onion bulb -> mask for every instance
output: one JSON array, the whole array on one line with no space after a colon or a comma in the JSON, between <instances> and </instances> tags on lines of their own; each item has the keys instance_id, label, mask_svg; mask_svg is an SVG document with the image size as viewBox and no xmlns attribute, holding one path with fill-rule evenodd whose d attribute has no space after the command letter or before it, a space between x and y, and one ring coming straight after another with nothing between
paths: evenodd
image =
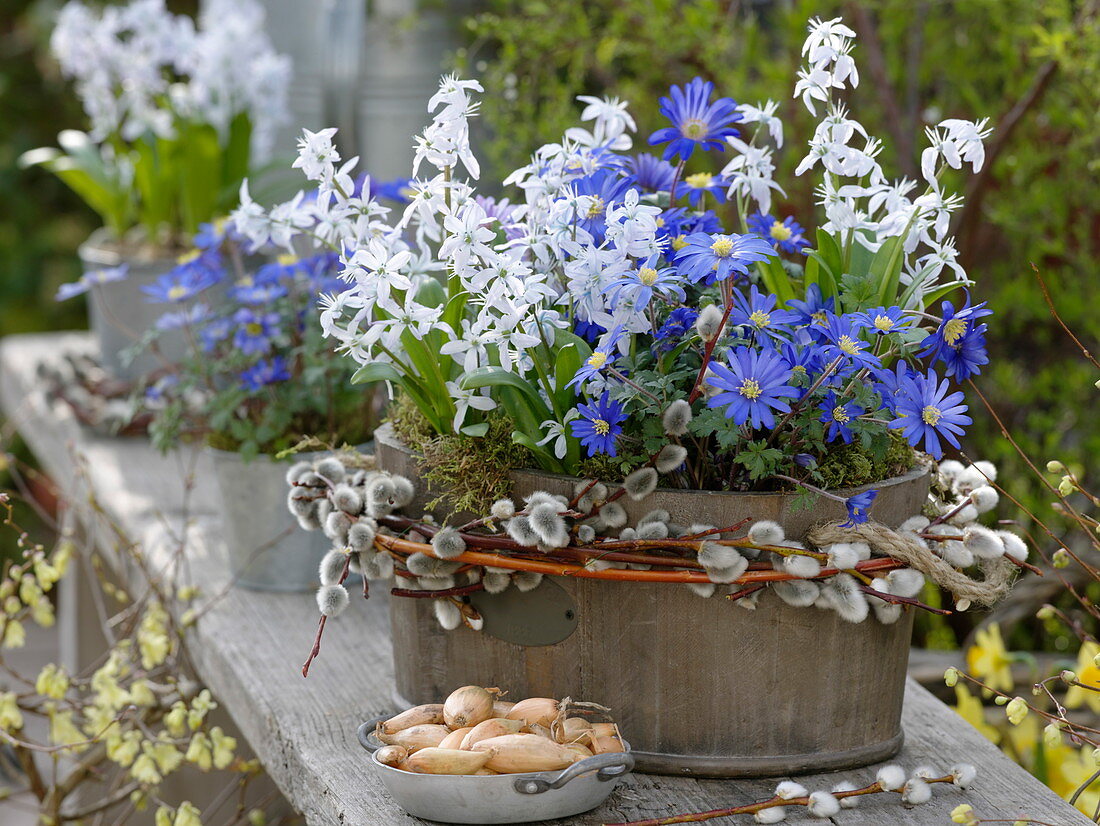
<instances>
[{"instance_id":1,"label":"onion bulb","mask_svg":"<svg viewBox=\"0 0 1100 826\"><path fill-rule=\"evenodd\" d=\"M443 705L443 714L446 725L453 730L459 728L475 726L491 717L493 713L493 694L484 688L477 686L465 686L456 690L450 694Z\"/></svg>"},{"instance_id":2,"label":"onion bulb","mask_svg":"<svg viewBox=\"0 0 1100 826\"><path fill-rule=\"evenodd\" d=\"M430 724L444 724L443 704L426 704L414 707L393 717L382 723L382 730L387 734L392 734L415 725Z\"/></svg>"}]
</instances>

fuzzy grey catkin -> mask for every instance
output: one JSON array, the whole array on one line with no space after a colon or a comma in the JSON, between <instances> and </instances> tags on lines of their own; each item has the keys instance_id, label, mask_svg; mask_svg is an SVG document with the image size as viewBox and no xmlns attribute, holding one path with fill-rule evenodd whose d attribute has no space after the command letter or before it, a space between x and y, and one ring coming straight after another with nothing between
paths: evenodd
<instances>
[{"instance_id":1,"label":"fuzzy grey catkin","mask_svg":"<svg viewBox=\"0 0 1100 826\"><path fill-rule=\"evenodd\" d=\"M819 594L819 587L816 583L805 580L788 581L776 582L771 586L777 595L785 602L795 607L807 607L814 604Z\"/></svg>"},{"instance_id":2,"label":"fuzzy grey catkin","mask_svg":"<svg viewBox=\"0 0 1100 826\"><path fill-rule=\"evenodd\" d=\"M729 584L735 582L748 568L748 560L738 555L737 561L729 566L723 567L706 566L705 569L709 578L714 582L724 584Z\"/></svg>"},{"instance_id":3,"label":"fuzzy grey catkin","mask_svg":"<svg viewBox=\"0 0 1100 826\"><path fill-rule=\"evenodd\" d=\"M910 598L916 597L924 587L925 577L923 573L911 568L902 568L890 572L886 575L886 579L890 593L900 596Z\"/></svg>"},{"instance_id":4,"label":"fuzzy grey catkin","mask_svg":"<svg viewBox=\"0 0 1100 826\"><path fill-rule=\"evenodd\" d=\"M366 517L362 517L349 528L347 540L348 544L354 551L363 552L373 548L377 530L377 523Z\"/></svg>"},{"instance_id":5,"label":"fuzzy grey catkin","mask_svg":"<svg viewBox=\"0 0 1100 826\"><path fill-rule=\"evenodd\" d=\"M669 474L679 469L685 462L687 458L687 450L683 446L675 444L666 444L660 451L657 456L655 462L656 471L662 474Z\"/></svg>"},{"instance_id":6,"label":"fuzzy grey catkin","mask_svg":"<svg viewBox=\"0 0 1100 826\"><path fill-rule=\"evenodd\" d=\"M626 510L617 502L610 502L603 505L599 511L599 518L611 529L618 529L623 527L627 524L628 516Z\"/></svg>"},{"instance_id":7,"label":"fuzzy grey catkin","mask_svg":"<svg viewBox=\"0 0 1100 826\"><path fill-rule=\"evenodd\" d=\"M506 573L496 573L486 571L481 580L486 592L493 594L501 593L507 589L511 583L511 576Z\"/></svg>"},{"instance_id":8,"label":"fuzzy grey catkin","mask_svg":"<svg viewBox=\"0 0 1100 826\"><path fill-rule=\"evenodd\" d=\"M498 500L493 503L490 510L490 514L492 518L499 521L503 521L511 518L515 515L516 511L514 503L511 499L504 498Z\"/></svg>"},{"instance_id":9,"label":"fuzzy grey catkin","mask_svg":"<svg viewBox=\"0 0 1100 826\"><path fill-rule=\"evenodd\" d=\"M393 493L392 497L394 506L399 509L404 508L411 504L415 496L415 486L408 478L398 475L390 476L393 487Z\"/></svg>"},{"instance_id":10,"label":"fuzzy grey catkin","mask_svg":"<svg viewBox=\"0 0 1100 826\"><path fill-rule=\"evenodd\" d=\"M348 555L341 550L333 549L326 553L319 566L319 577L322 585L329 585L338 584L343 573L344 567L348 562Z\"/></svg>"},{"instance_id":11,"label":"fuzzy grey catkin","mask_svg":"<svg viewBox=\"0 0 1100 826\"><path fill-rule=\"evenodd\" d=\"M460 567L460 563L439 559L420 552L415 552L406 559L406 567L410 572L419 576L443 576L452 574Z\"/></svg>"},{"instance_id":12,"label":"fuzzy grey catkin","mask_svg":"<svg viewBox=\"0 0 1100 826\"><path fill-rule=\"evenodd\" d=\"M591 524L583 524L577 527L577 539L582 544L586 544L594 542L596 537L596 530Z\"/></svg>"},{"instance_id":13,"label":"fuzzy grey catkin","mask_svg":"<svg viewBox=\"0 0 1100 826\"><path fill-rule=\"evenodd\" d=\"M343 481L346 475L346 471L344 465L339 459L330 456L322 459L314 466L317 473L324 478L335 485Z\"/></svg>"},{"instance_id":14,"label":"fuzzy grey catkin","mask_svg":"<svg viewBox=\"0 0 1100 826\"><path fill-rule=\"evenodd\" d=\"M638 501L646 498L656 490L658 479L658 471L652 467L642 467L627 475L623 481L623 486L631 499Z\"/></svg>"},{"instance_id":15,"label":"fuzzy grey catkin","mask_svg":"<svg viewBox=\"0 0 1100 826\"><path fill-rule=\"evenodd\" d=\"M289 512L294 516L300 518L308 516L316 512L316 508L315 501L310 496L309 492L299 488L291 489L287 502ZM295 496L300 492L305 493L305 496Z\"/></svg>"},{"instance_id":16,"label":"fuzzy grey catkin","mask_svg":"<svg viewBox=\"0 0 1100 826\"><path fill-rule=\"evenodd\" d=\"M466 544L461 535L453 528L445 527L435 534L431 541L433 549L438 556L446 560L452 559L462 554L466 549Z\"/></svg>"},{"instance_id":17,"label":"fuzzy grey catkin","mask_svg":"<svg viewBox=\"0 0 1100 826\"><path fill-rule=\"evenodd\" d=\"M902 613L902 606L898 604L889 603L879 600L875 600L872 609L878 621L883 624L888 625L895 623L900 617Z\"/></svg>"},{"instance_id":18,"label":"fuzzy grey catkin","mask_svg":"<svg viewBox=\"0 0 1100 826\"><path fill-rule=\"evenodd\" d=\"M838 574L828 580L823 589L828 591L833 604L833 609L843 619L849 622L856 623L862 622L867 616L870 609L867 599L859 587L858 581L849 574Z\"/></svg>"},{"instance_id":19,"label":"fuzzy grey catkin","mask_svg":"<svg viewBox=\"0 0 1100 826\"><path fill-rule=\"evenodd\" d=\"M524 515L517 515L508 521L504 526L509 536L516 542L521 545L528 547L536 547L539 542L539 536L532 528L528 517Z\"/></svg>"},{"instance_id":20,"label":"fuzzy grey catkin","mask_svg":"<svg viewBox=\"0 0 1100 826\"><path fill-rule=\"evenodd\" d=\"M831 546L827 549L830 566L843 570L854 568L859 561L859 556L855 548L850 543L838 543Z\"/></svg>"},{"instance_id":21,"label":"fuzzy grey catkin","mask_svg":"<svg viewBox=\"0 0 1100 826\"><path fill-rule=\"evenodd\" d=\"M690 404L685 399L679 399L672 402L662 414L662 424L665 434L676 438L686 434L693 417Z\"/></svg>"},{"instance_id":22,"label":"fuzzy grey catkin","mask_svg":"<svg viewBox=\"0 0 1100 826\"><path fill-rule=\"evenodd\" d=\"M317 592L316 598L319 611L324 617L336 617L347 608L350 600L348 592L342 585L336 584L322 586Z\"/></svg>"},{"instance_id":23,"label":"fuzzy grey catkin","mask_svg":"<svg viewBox=\"0 0 1100 826\"><path fill-rule=\"evenodd\" d=\"M327 488L328 486L325 480L315 472L311 470L302 475L298 481L298 485L313 488Z\"/></svg>"},{"instance_id":24,"label":"fuzzy grey catkin","mask_svg":"<svg viewBox=\"0 0 1100 826\"><path fill-rule=\"evenodd\" d=\"M1007 556L1017 561L1026 561L1028 556L1028 547L1024 540L1017 535L1009 531L1001 530L996 532L1004 544L1006 557Z\"/></svg>"},{"instance_id":25,"label":"fuzzy grey catkin","mask_svg":"<svg viewBox=\"0 0 1100 826\"><path fill-rule=\"evenodd\" d=\"M716 585L712 583L701 583L691 582L686 584L687 588L700 597L705 598L709 598L713 596L716 590Z\"/></svg>"},{"instance_id":26,"label":"fuzzy grey catkin","mask_svg":"<svg viewBox=\"0 0 1100 826\"><path fill-rule=\"evenodd\" d=\"M358 515L362 509L363 503L362 499L359 493L349 485L339 483L330 495L331 500L335 508L347 514L354 515Z\"/></svg>"},{"instance_id":27,"label":"fuzzy grey catkin","mask_svg":"<svg viewBox=\"0 0 1100 826\"><path fill-rule=\"evenodd\" d=\"M783 566L787 573L800 578L809 579L818 575L821 571L821 563L815 558L798 554L788 556L784 557Z\"/></svg>"},{"instance_id":28,"label":"fuzzy grey catkin","mask_svg":"<svg viewBox=\"0 0 1100 826\"><path fill-rule=\"evenodd\" d=\"M637 538L642 539L663 539L669 537L669 532L668 525L663 522L647 522L639 525L636 530Z\"/></svg>"},{"instance_id":29,"label":"fuzzy grey catkin","mask_svg":"<svg viewBox=\"0 0 1100 826\"><path fill-rule=\"evenodd\" d=\"M1005 543L994 531L979 525L970 525L964 531L964 545L976 557L982 559L996 559L1005 554Z\"/></svg>"},{"instance_id":30,"label":"fuzzy grey catkin","mask_svg":"<svg viewBox=\"0 0 1100 826\"><path fill-rule=\"evenodd\" d=\"M420 589L427 590L436 591L449 589L455 587L456 582L453 576L449 575L435 575L431 576L424 576L418 577L417 582Z\"/></svg>"},{"instance_id":31,"label":"fuzzy grey catkin","mask_svg":"<svg viewBox=\"0 0 1100 826\"><path fill-rule=\"evenodd\" d=\"M392 506L394 502L395 490L393 482L389 476L385 474L377 474L374 478L370 479L365 487L371 504L377 506Z\"/></svg>"},{"instance_id":32,"label":"fuzzy grey catkin","mask_svg":"<svg viewBox=\"0 0 1100 826\"><path fill-rule=\"evenodd\" d=\"M654 509L643 515L638 521L639 526L649 523L663 523L667 524L671 518L669 512L664 509Z\"/></svg>"},{"instance_id":33,"label":"fuzzy grey catkin","mask_svg":"<svg viewBox=\"0 0 1100 826\"><path fill-rule=\"evenodd\" d=\"M522 592L529 592L536 588L542 581L543 576L541 573L526 571L521 571L513 574L512 579L517 589Z\"/></svg>"},{"instance_id":34,"label":"fuzzy grey catkin","mask_svg":"<svg viewBox=\"0 0 1100 826\"><path fill-rule=\"evenodd\" d=\"M306 514L298 516L297 519L299 526L302 530L308 532L317 531L322 529L322 525L316 513L316 510Z\"/></svg>"},{"instance_id":35,"label":"fuzzy grey catkin","mask_svg":"<svg viewBox=\"0 0 1100 826\"><path fill-rule=\"evenodd\" d=\"M325 521L324 532L327 537L340 544L347 544L348 536L348 532L352 524L352 522L346 514L339 510L335 510L329 514Z\"/></svg>"},{"instance_id":36,"label":"fuzzy grey catkin","mask_svg":"<svg viewBox=\"0 0 1100 826\"><path fill-rule=\"evenodd\" d=\"M737 565L743 558L737 549L711 541L704 541L697 555L698 561L705 567L722 569Z\"/></svg>"},{"instance_id":37,"label":"fuzzy grey catkin","mask_svg":"<svg viewBox=\"0 0 1100 826\"><path fill-rule=\"evenodd\" d=\"M394 569L393 557L386 553L376 553L372 555L361 553L359 557L363 576L372 580L387 580L392 578Z\"/></svg>"},{"instance_id":38,"label":"fuzzy grey catkin","mask_svg":"<svg viewBox=\"0 0 1100 826\"><path fill-rule=\"evenodd\" d=\"M529 525L538 536L541 543L552 548L566 547L569 543L569 534L565 520L558 512L559 507L557 503L544 502L531 508L528 518Z\"/></svg>"},{"instance_id":39,"label":"fuzzy grey catkin","mask_svg":"<svg viewBox=\"0 0 1100 826\"><path fill-rule=\"evenodd\" d=\"M753 611L757 609L759 601L768 588L763 588L745 596L737 599L734 604L739 607L745 610L749 610Z\"/></svg>"},{"instance_id":40,"label":"fuzzy grey catkin","mask_svg":"<svg viewBox=\"0 0 1100 826\"><path fill-rule=\"evenodd\" d=\"M701 309L695 323L695 329L702 340L709 341L718 335L724 313L722 308L715 304L709 304Z\"/></svg>"},{"instance_id":41,"label":"fuzzy grey catkin","mask_svg":"<svg viewBox=\"0 0 1100 826\"><path fill-rule=\"evenodd\" d=\"M753 544L760 545L776 545L783 541L785 537L784 531L778 523L768 520L762 520L753 524L748 531L748 537Z\"/></svg>"},{"instance_id":42,"label":"fuzzy grey catkin","mask_svg":"<svg viewBox=\"0 0 1100 826\"><path fill-rule=\"evenodd\" d=\"M332 503L326 498L323 498L316 501L316 513L318 520L322 525L326 522L328 517L333 511Z\"/></svg>"},{"instance_id":43,"label":"fuzzy grey catkin","mask_svg":"<svg viewBox=\"0 0 1100 826\"><path fill-rule=\"evenodd\" d=\"M287 470L285 477L287 485L293 485L301 480L303 476L312 470L312 464L306 461L298 461L291 465Z\"/></svg>"},{"instance_id":44,"label":"fuzzy grey catkin","mask_svg":"<svg viewBox=\"0 0 1100 826\"><path fill-rule=\"evenodd\" d=\"M433 610L436 618L442 628L449 631L458 628L462 621L461 611L450 599L433 599Z\"/></svg>"},{"instance_id":45,"label":"fuzzy grey catkin","mask_svg":"<svg viewBox=\"0 0 1100 826\"><path fill-rule=\"evenodd\" d=\"M546 491L536 491L524 499L529 511L542 504L551 504L555 506L556 510L561 511L565 510L569 500L563 496L551 494Z\"/></svg>"}]
</instances>

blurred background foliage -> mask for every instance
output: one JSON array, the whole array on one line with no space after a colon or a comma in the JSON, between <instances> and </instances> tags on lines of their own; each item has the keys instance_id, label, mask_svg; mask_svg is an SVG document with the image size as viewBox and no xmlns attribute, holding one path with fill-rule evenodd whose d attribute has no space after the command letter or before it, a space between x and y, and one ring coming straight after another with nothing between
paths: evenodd
<instances>
[{"instance_id":1,"label":"blurred background foliage","mask_svg":"<svg viewBox=\"0 0 1100 826\"><path fill-rule=\"evenodd\" d=\"M660 125L658 99L672 83L683 83L698 75L715 82L718 93L744 103L778 99L787 139L777 156L777 180L789 186L772 213L793 216L812 229L815 214L809 177L792 177L816 123L792 95L807 18L842 16L860 35L855 55L862 81L848 101L854 117L886 143L882 163L890 176L918 177L924 127L947 117L977 119L988 115L994 128L983 175L948 182L968 199L955 221L961 257L976 285L974 295L994 308L989 340L992 365L976 382L1025 452L1041 465L1056 457L1087 478L1099 470L1100 433L1091 404L1096 376L1049 312L1031 264L1040 270L1065 321L1089 347L1100 340L1098 254L1100 250L1100 203L1095 196L1100 144L1100 25L1094 0L874 0L862 2L819 0L590 0L580 4L543 0L490 0L484 12L468 20L470 46L456 57L461 70L481 76L486 91L482 110L488 178L526 162L530 149L558 136L579 117L578 94L614 95L627 100L641 130L635 148L644 152L646 136ZM965 443L968 457L994 460L1001 472L1000 481L1025 509L1050 518L1049 495L970 392L975 421ZM955 648L973 628L970 613L944 620L922 619L917 644ZM1062 631L1032 622L1005 631L1011 647L1060 649L1070 644ZM692 161L713 170L721 162L703 157ZM1026 513L1018 508L1015 517L1028 524ZM1014 515L1008 501L1000 513Z\"/></svg>"}]
</instances>

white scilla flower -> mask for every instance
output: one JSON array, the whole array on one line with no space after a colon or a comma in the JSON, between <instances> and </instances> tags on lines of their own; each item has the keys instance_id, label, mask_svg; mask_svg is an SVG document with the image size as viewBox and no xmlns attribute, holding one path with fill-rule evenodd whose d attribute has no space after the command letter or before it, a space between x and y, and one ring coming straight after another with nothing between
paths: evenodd
<instances>
[{"instance_id":1,"label":"white scilla flower","mask_svg":"<svg viewBox=\"0 0 1100 826\"><path fill-rule=\"evenodd\" d=\"M509 519L515 515L516 510L513 500L504 498L496 501L492 505L490 511L491 518L502 521Z\"/></svg>"},{"instance_id":2,"label":"white scilla flower","mask_svg":"<svg viewBox=\"0 0 1100 826\"><path fill-rule=\"evenodd\" d=\"M974 556L980 559L995 559L1003 555L1005 551L1004 541L993 531L980 525L970 525L964 531L964 537L963 544Z\"/></svg>"},{"instance_id":3,"label":"white scilla flower","mask_svg":"<svg viewBox=\"0 0 1100 826\"><path fill-rule=\"evenodd\" d=\"M677 437L686 434L693 416L690 404L685 399L679 399L674 401L667 407L662 416L662 423L665 433L670 436Z\"/></svg>"},{"instance_id":4,"label":"white scilla flower","mask_svg":"<svg viewBox=\"0 0 1100 826\"><path fill-rule=\"evenodd\" d=\"M443 598L432 599L434 614L441 627L445 630L453 630L459 627L462 622L462 617L460 609L451 600Z\"/></svg>"},{"instance_id":5,"label":"white scilla flower","mask_svg":"<svg viewBox=\"0 0 1100 826\"><path fill-rule=\"evenodd\" d=\"M932 797L932 789L931 785L922 779L914 777L909 779L903 787L901 792L903 805L912 806L920 805L928 802Z\"/></svg>"},{"instance_id":6,"label":"white scilla flower","mask_svg":"<svg viewBox=\"0 0 1100 826\"><path fill-rule=\"evenodd\" d=\"M757 811L754 815L754 820L760 824L777 824L783 822L786 817L786 807L776 806Z\"/></svg>"},{"instance_id":7,"label":"white scilla flower","mask_svg":"<svg viewBox=\"0 0 1100 826\"><path fill-rule=\"evenodd\" d=\"M794 554L783 558L783 567L785 571L793 576L805 579L809 579L820 574L821 570L821 564L816 558L799 554Z\"/></svg>"},{"instance_id":8,"label":"white scilla flower","mask_svg":"<svg viewBox=\"0 0 1100 826\"><path fill-rule=\"evenodd\" d=\"M466 549L466 544L461 535L454 528L443 528L432 537L431 543L435 554L445 560L449 560L462 554Z\"/></svg>"},{"instance_id":9,"label":"white scilla flower","mask_svg":"<svg viewBox=\"0 0 1100 826\"><path fill-rule=\"evenodd\" d=\"M953 784L961 788L968 788L976 778L977 774L976 768L970 764L961 763L952 766L951 771L952 780Z\"/></svg>"},{"instance_id":10,"label":"white scilla flower","mask_svg":"<svg viewBox=\"0 0 1100 826\"><path fill-rule=\"evenodd\" d=\"M326 553L319 566L319 578L322 585L331 585L338 584L343 573L345 565L348 561L348 556L343 550L333 549Z\"/></svg>"},{"instance_id":11,"label":"white scilla flower","mask_svg":"<svg viewBox=\"0 0 1100 826\"><path fill-rule=\"evenodd\" d=\"M849 574L839 574L830 578L821 588L828 593L834 609L841 618L849 622L856 623L862 622L868 615L870 608L858 581Z\"/></svg>"},{"instance_id":12,"label":"white scilla flower","mask_svg":"<svg viewBox=\"0 0 1100 826\"><path fill-rule=\"evenodd\" d=\"M887 791L896 791L901 789L906 782L907 778L905 771L899 766L894 764L890 764L879 769L876 775L876 780L883 789Z\"/></svg>"},{"instance_id":13,"label":"white scilla flower","mask_svg":"<svg viewBox=\"0 0 1100 826\"><path fill-rule=\"evenodd\" d=\"M675 471L683 465L687 458L687 450L683 446L674 444L666 444L660 451L657 456L655 463L656 471L662 474L667 474Z\"/></svg>"},{"instance_id":14,"label":"white scilla flower","mask_svg":"<svg viewBox=\"0 0 1100 826\"><path fill-rule=\"evenodd\" d=\"M809 795L807 809L811 816L821 819L829 818L840 812L840 805L838 800L830 793L823 791L815 791Z\"/></svg>"},{"instance_id":15,"label":"white scilla flower","mask_svg":"<svg viewBox=\"0 0 1100 826\"><path fill-rule=\"evenodd\" d=\"M817 583L805 580L775 582L771 587L778 597L788 604L795 607L808 607L814 604L820 593L820 588Z\"/></svg>"},{"instance_id":16,"label":"white scilla flower","mask_svg":"<svg viewBox=\"0 0 1100 826\"><path fill-rule=\"evenodd\" d=\"M1005 550L1005 554L1012 559L1023 562L1027 560L1028 554L1028 547L1024 540L1014 533L1003 530L997 532L998 537L1002 540Z\"/></svg>"},{"instance_id":17,"label":"white scilla flower","mask_svg":"<svg viewBox=\"0 0 1100 826\"><path fill-rule=\"evenodd\" d=\"M780 781L775 790L775 796L785 800L808 796L808 790L803 786L795 781Z\"/></svg>"},{"instance_id":18,"label":"white scilla flower","mask_svg":"<svg viewBox=\"0 0 1100 826\"><path fill-rule=\"evenodd\" d=\"M644 499L656 490L658 479L658 471L652 467L642 467L627 475L623 481L623 485L629 497L636 501Z\"/></svg>"},{"instance_id":19,"label":"white scilla flower","mask_svg":"<svg viewBox=\"0 0 1100 826\"><path fill-rule=\"evenodd\" d=\"M342 585L336 584L322 586L317 593L317 603L319 611L324 617L336 617L347 608L350 600L348 592Z\"/></svg>"},{"instance_id":20,"label":"white scilla flower","mask_svg":"<svg viewBox=\"0 0 1100 826\"><path fill-rule=\"evenodd\" d=\"M692 582L686 583L686 587L698 596L705 598L709 598L713 596L716 590L716 585L712 583L703 583Z\"/></svg>"},{"instance_id":21,"label":"white scilla flower","mask_svg":"<svg viewBox=\"0 0 1100 826\"><path fill-rule=\"evenodd\" d=\"M999 494L996 489L989 485L982 485L971 491L970 498L973 505L979 514L988 512L995 508L999 501Z\"/></svg>"},{"instance_id":22,"label":"white scilla flower","mask_svg":"<svg viewBox=\"0 0 1100 826\"><path fill-rule=\"evenodd\" d=\"M540 573L527 571L521 571L513 574L512 579L517 589L522 592L528 592L534 590L541 582L544 575Z\"/></svg>"},{"instance_id":23,"label":"white scilla flower","mask_svg":"<svg viewBox=\"0 0 1100 826\"><path fill-rule=\"evenodd\" d=\"M778 523L766 520L755 522L748 531L748 537L753 544L760 545L777 545L783 541L785 537L784 531Z\"/></svg>"}]
</instances>

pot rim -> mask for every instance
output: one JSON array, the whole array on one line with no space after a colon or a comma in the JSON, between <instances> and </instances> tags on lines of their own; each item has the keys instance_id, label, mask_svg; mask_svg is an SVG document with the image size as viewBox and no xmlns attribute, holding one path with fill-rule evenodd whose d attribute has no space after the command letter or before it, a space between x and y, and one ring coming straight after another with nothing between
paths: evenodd
<instances>
[{"instance_id":1,"label":"pot rim","mask_svg":"<svg viewBox=\"0 0 1100 826\"><path fill-rule=\"evenodd\" d=\"M100 227L95 230L78 246L78 255L82 261L99 266L116 267L124 263L131 263L143 266L165 266L165 272L177 266L178 256L172 254L160 246L151 244L142 244L128 251L120 248L126 246L126 240L116 238L104 227Z\"/></svg>"},{"instance_id":2,"label":"pot rim","mask_svg":"<svg viewBox=\"0 0 1100 826\"><path fill-rule=\"evenodd\" d=\"M248 461L242 459L239 451L226 450L203 443L202 450L215 457L233 458L243 464L251 464L265 458L270 464L279 465L307 457L317 457L339 452L334 450L320 450L302 451L281 459L275 458L274 454L259 452L256 457ZM370 448L372 440L354 446L354 449L362 453Z\"/></svg>"},{"instance_id":3,"label":"pot rim","mask_svg":"<svg viewBox=\"0 0 1100 826\"><path fill-rule=\"evenodd\" d=\"M931 474L929 468L919 463L905 473L857 487L835 489L828 492L840 496L848 496L871 490L879 490L915 481ZM656 487L655 492L684 495L684 496L791 497L800 495L799 491L731 491ZM414 456L420 455L402 441L391 424L387 420L375 430L375 441ZM571 482L578 481L584 477L545 471L534 468L515 468L510 471L511 474L525 474L532 477ZM621 482L605 482L612 489L622 488Z\"/></svg>"}]
</instances>

